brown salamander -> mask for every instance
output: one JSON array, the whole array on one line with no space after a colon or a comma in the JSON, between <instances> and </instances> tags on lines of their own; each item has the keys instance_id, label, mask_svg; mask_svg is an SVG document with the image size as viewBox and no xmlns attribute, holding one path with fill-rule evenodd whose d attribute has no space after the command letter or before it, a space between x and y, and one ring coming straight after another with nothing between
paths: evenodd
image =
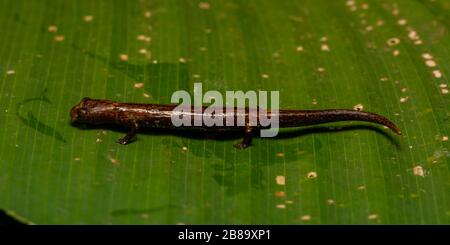
<instances>
[{"instance_id":1,"label":"brown salamander","mask_svg":"<svg viewBox=\"0 0 450 245\"><path fill-rule=\"evenodd\" d=\"M129 129L128 133L117 142L124 145L130 143L140 129L147 128L175 128L171 120L174 108L178 105L143 104L139 103L123 103L107 100L85 98L72 108L70 113L72 123L78 123L96 125L109 124L123 126ZM371 122L386 126L397 134L401 134L399 128L393 123L383 116L373 113L355 110L339 109L327 109L323 110L278 110L279 124L279 128L306 126L331 122L344 121L364 121ZM239 143L234 146L242 150L250 145L254 130L265 128L260 125L258 120L257 126L232 126L216 126L210 127L202 124L201 126L189 126L190 128L213 129L219 130L224 129L228 130L235 129L244 131L244 139ZM231 117L235 117L231 119L236 121L236 113L226 113L224 109L223 117L225 121ZM248 118L248 109L244 109L245 117ZM196 113L193 108L190 113L192 116ZM266 114L273 116L269 110ZM237 112L236 107L233 112ZM187 128L186 125L181 128ZM201 109L205 110L206 106Z\"/></svg>"}]
</instances>

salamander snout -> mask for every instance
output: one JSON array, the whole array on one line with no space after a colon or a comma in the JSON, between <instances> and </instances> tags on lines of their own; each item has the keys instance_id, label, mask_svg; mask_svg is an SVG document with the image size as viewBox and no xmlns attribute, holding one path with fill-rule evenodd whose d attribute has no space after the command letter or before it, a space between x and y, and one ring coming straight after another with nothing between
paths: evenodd
<instances>
[{"instance_id":1,"label":"salamander snout","mask_svg":"<svg viewBox=\"0 0 450 245\"><path fill-rule=\"evenodd\" d=\"M71 122L74 124L83 122L84 117L86 114L87 113L86 110L81 107L80 104L78 104L72 108L70 113L71 117Z\"/></svg>"},{"instance_id":2,"label":"salamander snout","mask_svg":"<svg viewBox=\"0 0 450 245\"><path fill-rule=\"evenodd\" d=\"M73 107L72 108L70 112L71 120L71 122L72 124L83 123L86 121L88 113L88 111L85 104L86 102L87 101L91 99L87 98L83 98L80 103L79 103Z\"/></svg>"}]
</instances>

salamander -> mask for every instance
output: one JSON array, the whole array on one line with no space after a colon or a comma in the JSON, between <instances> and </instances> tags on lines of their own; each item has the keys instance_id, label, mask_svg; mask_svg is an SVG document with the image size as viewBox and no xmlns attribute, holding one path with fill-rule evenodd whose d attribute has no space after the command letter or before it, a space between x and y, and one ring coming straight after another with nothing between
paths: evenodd
<instances>
[{"instance_id":1,"label":"salamander","mask_svg":"<svg viewBox=\"0 0 450 245\"><path fill-rule=\"evenodd\" d=\"M118 140L118 143L125 145L131 142L134 138L139 130L146 128L176 128L173 124L171 118L177 105L144 104L142 103L123 103L109 100L97 99L92 99L85 97L70 110L72 124L78 124L101 125L107 124L125 127L129 130L124 137ZM279 124L279 128L298 127L332 122L345 121L365 121L383 125L392 130L392 131L400 136L401 132L397 126L385 117L374 113L357 110L341 109L325 109L321 110L278 110L276 115L268 109L267 116L278 116ZM243 140L234 146L240 150L246 148L251 144L252 137L255 131L264 128L258 120L256 124L251 125L248 123L249 113L250 109L246 108L243 111L247 123L243 126L206 126L205 124L188 126L181 126L180 129L193 128L220 130L242 130L244 134ZM238 108L228 111L223 108L223 120L232 120L236 122L238 114ZM192 107L187 116L198 116L198 112ZM202 107L202 114L207 107Z\"/></svg>"}]
</instances>

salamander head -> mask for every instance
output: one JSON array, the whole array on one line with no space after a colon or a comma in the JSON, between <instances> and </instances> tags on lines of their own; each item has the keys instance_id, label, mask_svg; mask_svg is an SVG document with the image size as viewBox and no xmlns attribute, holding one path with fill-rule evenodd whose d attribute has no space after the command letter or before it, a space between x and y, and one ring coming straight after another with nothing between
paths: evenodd
<instances>
[{"instance_id":1,"label":"salamander head","mask_svg":"<svg viewBox=\"0 0 450 245\"><path fill-rule=\"evenodd\" d=\"M111 111L114 107L113 101L105 100L92 99L85 97L76 105L72 108L70 112L71 118L71 122L74 124L82 123L89 124L100 124L105 123L105 119L110 118Z\"/></svg>"}]
</instances>

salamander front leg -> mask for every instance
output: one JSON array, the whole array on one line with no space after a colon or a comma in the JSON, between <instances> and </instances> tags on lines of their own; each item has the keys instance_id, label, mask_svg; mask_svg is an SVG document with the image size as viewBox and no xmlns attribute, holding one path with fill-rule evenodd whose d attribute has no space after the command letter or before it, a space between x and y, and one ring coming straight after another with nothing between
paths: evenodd
<instances>
[{"instance_id":1,"label":"salamander front leg","mask_svg":"<svg viewBox=\"0 0 450 245\"><path fill-rule=\"evenodd\" d=\"M133 140L137 133L138 128L137 125L134 125L128 132L125 136L117 141L120 144L125 145L129 143Z\"/></svg>"},{"instance_id":2,"label":"salamander front leg","mask_svg":"<svg viewBox=\"0 0 450 245\"><path fill-rule=\"evenodd\" d=\"M245 134L243 140L239 143L234 145L235 148L240 149L244 149L250 146L252 140L253 132L253 128L251 126L247 125L245 128Z\"/></svg>"}]
</instances>

